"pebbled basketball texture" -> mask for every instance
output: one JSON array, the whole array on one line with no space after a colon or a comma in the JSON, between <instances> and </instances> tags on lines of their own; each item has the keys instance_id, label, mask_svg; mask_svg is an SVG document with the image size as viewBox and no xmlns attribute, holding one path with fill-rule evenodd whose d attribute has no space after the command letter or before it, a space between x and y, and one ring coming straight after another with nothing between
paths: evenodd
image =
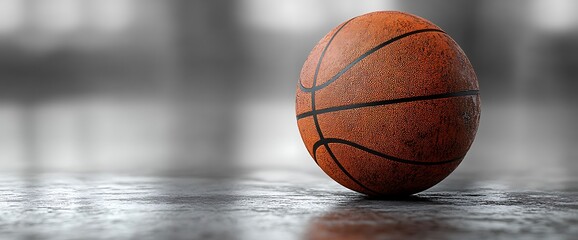
<instances>
[{"instance_id":1,"label":"pebbled basketball texture","mask_svg":"<svg viewBox=\"0 0 578 240\"><path fill-rule=\"evenodd\" d=\"M307 149L321 169L333 179L345 187L367 195L382 196L409 195L430 188L448 176L463 160L475 137L480 117L480 106L479 87L475 73L468 59L457 43L437 26L422 18L402 12L383 11L362 15L341 24L329 32L312 50L302 68L296 94L296 111L298 128Z\"/></svg>"}]
</instances>

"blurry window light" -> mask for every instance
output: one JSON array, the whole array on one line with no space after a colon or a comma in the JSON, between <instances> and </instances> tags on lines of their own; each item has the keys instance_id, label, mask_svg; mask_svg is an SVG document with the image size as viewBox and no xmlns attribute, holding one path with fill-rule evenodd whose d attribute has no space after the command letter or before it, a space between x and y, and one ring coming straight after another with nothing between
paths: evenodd
<instances>
[{"instance_id":1,"label":"blurry window light","mask_svg":"<svg viewBox=\"0 0 578 240\"><path fill-rule=\"evenodd\" d=\"M114 32L121 31L129 27L133 21L135 4L134 0L88 0L88 9L91 13L89 21L96 29L107 32Z\"/></svg>"},{"instance_id":2,"label":"blurry window light","mask_svg":"<svg viewBox=\"0 0 578 240\"><path fill-rule=\"evenodd\" d=\"M318 1L302 0L278 0L274 1L268 0L243 0L241 7L241 21L251 26L267 30L278 31L301 31L314 29L324 24L324 10L325 6Z\"/></svg>"},{"instance_id":3,"label":"blurry window light","mask_svg":"<svg viewBox=\"0 0 578 240\"><path fill-rule=\"evenodd\" d=\"M114 32L125 29L130 25L133 18L133 12L136 5L133 0L33 0L34 14L34 24L41 30L45 30L49 32L64 33L74 31L87 26L93 27L93 30L107 32ZM15 9L17 5L22 5L23 0L0 0L0 8L4 8L3 4L9 6L4 9L0 10L0 20L3 18L16 18L17 16L4 15L3 11L10 11L10 15L15 15L11 12L18 12L8 9ZM18 10L23 13L23 8ZM11 2L20 2L20 4L16 3Z\"/></svg>"},{"instance_id":4,"label":"blurry window light","mask_svg":"<svg viewBox=\"0 0 578 240\"><path fill-rule=\"evenodd\" d=\"M24 20L24 5L25 1L21 0L0 0L0 35L5 35L10 34L15 31L22 27Z\"/></svg>"},{"instance_id":5,"label":"blurry window light","mask_svg":"<svg viewBox=\"0 0 578 240\"><path fill-rule=\"evenodd\" d=\"M578 10L578 1L574 0L534 0L531 5L532 9L531 14L527 15L532 19L530 19L534 26L540 30L548 32L563 32L571 30L576 31L578 30L578 14L576 14L576 10Z\"/></svg>"},{"instance_id":6,"label":"blurry window light","mask_svg":"<svg viewBox=\"0 0 578 240\"><path fill-rule=\"evenodd\" d=\"M398 6L398 0L380 1L360 1L338 0L317 0L313 1L309 0L244 0L242 3L241 20L251 26L258 28L275 31L290 31L297 32L317 29L327 24L336 24L349 18L369 12L396 9Z\"/></svg>"},{"instance_id":7,"label":"blurry window light","mask_svg":"<svg viewBox=\"0 0 578 240\"><path fill-rule=\"evenodd\" d=\"M331 2L326 4L331 6L331 10L334 12L343 13L340 15L347 16L350 18L371 12L378 11L386 11L395 10L399 8L399 0L377 1L357 1L353 2L348 0L327 0Z\"/></svg>"},{"instance_id":8,"label":"blurry window light","mask_svg":"<svg viewBox=\"0 0 578 240\"><path fill-rule=\"evenodd\" d=\"M18 44L23 48L37 53L50 51L65 46L74 46L84 49L106 47L118 40L117 36L125 32L134 22L135 8L138 7L135 0L0 0L0 37L16 38Z\"/></svg>"},{"instance_id":9,"label":"blurry window light","mask_svg":"<svg viewBox=\"0 0 578 240\"><path fill-rule=\"evenodd\" d=\"M53 32L67 32L77 30L83 23L83 1L77 0L36 0L34 2L36 9L36 18L35 24L42 30Z\"/></svg>"}]
</instances>

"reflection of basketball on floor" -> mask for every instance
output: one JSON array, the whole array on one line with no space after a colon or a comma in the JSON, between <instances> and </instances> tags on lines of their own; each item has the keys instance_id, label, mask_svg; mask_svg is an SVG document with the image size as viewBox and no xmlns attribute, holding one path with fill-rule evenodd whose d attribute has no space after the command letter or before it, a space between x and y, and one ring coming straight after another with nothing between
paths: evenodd
<instances>
[{"instance_id":1,"label":"reflection of basketball on floor","mask_svg":"<svg viewBox=\"0 0 578 240\"><path fill-rule=\"evenodd\" d=\"M299 129L306 147L317 163L329 176L347 188L370 195L405 195L419 192L431 187L442 180L456 168L464 157L474 139L479 121L480 104L477 79L470 62L456 43L438 27L424 19L402 12L374 12L354 18L340 25L327 34L314 48L305 62L301 72L296 98L296 109Z\"/></svg>"},{"instance_id":2,"label":"reflection of basketball on floor","mask_svg":"<svg viewBox=\"0 0 578 240\"><path fill-rule=\"evenodd\" d=\"M398 211L392 211L386 208L382 208L383 211L373 208L339 206L312 219L308 224L304 239L313 240L321 240L379 239L425 239L434 238L440 234L454 233L456 226L449 226L446 219L440 219L430 220L432 216L425 216L422 214L418 216L414 216L406 211L405 214ZM365 200L363 204L369 204Z\"/></svg>"}]
</instances>

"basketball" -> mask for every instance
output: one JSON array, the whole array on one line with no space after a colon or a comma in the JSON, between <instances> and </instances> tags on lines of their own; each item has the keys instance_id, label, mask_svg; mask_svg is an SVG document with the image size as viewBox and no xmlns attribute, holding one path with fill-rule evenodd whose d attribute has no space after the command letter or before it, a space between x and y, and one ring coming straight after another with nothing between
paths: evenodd
<instances>
[{"instance_id":1,"label":"basketball","mask_svg":"<svg viewBox=\"0 0 578 240\"><path fill-rule=\"evenodd\" d=\"M478 81L472 66L465 54L455 41L439 27L425 19L402 12L385 11L370 13L353 18L339 25L322 38L309 54L302 68L296 94L296 106L297 124L304 144L318 166L330 177L340 184L354 191L373 196L390 196L409 195L428 189L443 180L461 163L475 138L480 116L480 101Z\"/></svg>"}]
</instances>

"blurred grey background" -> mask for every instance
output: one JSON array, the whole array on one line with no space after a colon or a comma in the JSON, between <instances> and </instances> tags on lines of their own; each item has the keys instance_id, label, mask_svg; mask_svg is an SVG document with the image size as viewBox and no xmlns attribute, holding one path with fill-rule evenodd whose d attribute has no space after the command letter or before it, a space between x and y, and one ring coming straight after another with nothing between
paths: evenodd
<instances>
[{"instance_id":1,"label":"blurred grey background","mask_svg":"<svg viewBox=\"0 0 578 240\"><path fill-rule=\"evenodd\" d=\"M307 153L299 136L294 115L294 92L301 66L312 47L332 28L345 20L364 13L381 10L401 10L427 18L442 28L457 41L468 55L478 74L482 96L482 118L477 140L457 172L500 178L552 178L569 175L577 170L578 116L576 92L578 85L578 0L497 0L475 1L445 0L438 1L268 0L208 1L168 0L0 0L0 172L124 172L138 174L228 175L249 170L262 169L298 171L322 174Z\"/></svg>"}]
</instances>

